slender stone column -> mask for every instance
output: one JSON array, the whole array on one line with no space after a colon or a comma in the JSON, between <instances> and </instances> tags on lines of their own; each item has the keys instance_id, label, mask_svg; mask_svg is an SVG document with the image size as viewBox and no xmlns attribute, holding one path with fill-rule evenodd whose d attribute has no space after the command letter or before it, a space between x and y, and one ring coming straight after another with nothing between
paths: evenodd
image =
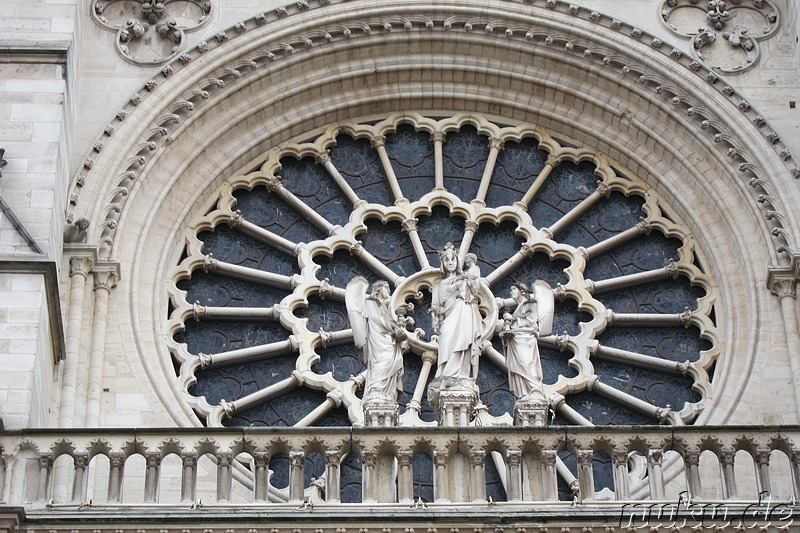
<instances>
[{"instance_id":1,"label":"slender stone column","mask_svg":"<svg viewBox=\"0 0 800 533\"><path fill-rule=\"evenodd\" d=\"M790 367L793 378L793 383L800 383L800 327L798 323L796 295L796 286L797 280L791 269L785 273L781 267L770 267L767 282L772 294L776 295L779 299L784 325L783 330L786 334L787 350ZM796 405L800 405L800 387L795 387L795 399Z\"/></svg>"},{"instance_id":2,"label":"slender stone column","mask_svg":"<svg viewBox=\"0 0 800 533\"><path fill-rule=\"evenodd\" d=\"M734 466L735 452L732 450L723 450L720 454L719 459L722 467L723 479L723 495L725 499L737 499L737 490L735 480Z\"/></svg>"},{"instance_id":3,"label":"slender stone column","mask_svg":"<svg viewBox=\"0 0 800 533\"><path fill-rule=\"evenodd\" d=\"M243 218L240 211L238 210L230 214L228 222L229 226L237 229L241 232L263 243L282 249L288 253L296 255L299 245L285 238L248 221Z\"/></svg>"},{"instance_id":4,"label":"slender stone column","mask_svg":"<svg viewBox=\"0 0 800 533\"><path fill-rule=\"evenodd\" d=\"M450 500L447 491L447 466L448 456L447 452L439 450L434 450L435 478L435 502L449 502Z\"/></svg>"},{"instance_id":5,"label":"slender stone column","mask_svg":"<svg viewBox=\"0 0 800 533\"><path fill-rule=\"evenodd\" d=\"M400 200L404 199L403 195L387 152L385 146L385 136L376 136L371 139L371 143L378 153L380 159L389 184L392 192L395 198L395 203Z\"/></svg>"},{"instance_id":6,"label":"slender stone column","mask_svg":"<svg viewBox=\"0 0 800 533\"><path fill-rule=\"evenodd\" d=\"M440 189L444 189L443 162L443 144L446 134L441 131L436 131L431 134L431 139L434 144L435 181L435 188Z\"/></svg>"},{"instance_id":7,"label":"slender stone column","mask_svg":"<svg viewBox=\"0 0 800 533\"><path fill-rule=\"evenodd\" d=\"M322 164L328 173L343 192L353 206L356 206L359 202L366 203L357 196L357 195L350 185L344 178L333 164L331 160L329 152L326 150L317 153L315 157L315 163Z\"/></svg>"},{"instance_id":8,"label":"slender stone column","mask_svg":"<svg viewBox=\"0 0 800 533\"><path fill-rule=\"evenodd\" d=\"M601 396L618 402L634 410L644 413L662 421L668 416L671 411L669 407L662 408L652 405L629 394L610 386L600 382L597 376L591 376L588 385L588 390L596 393Z\"/></svg>"},{"instance_id":9,"label":"slender stone column","mask_svg":"<svg viewBox=\"0 0 800 533\"><path fill-rule=\"evenodd\" d=\"M297 351L299 345L295 337L292 334L288 339L281 341L232 350L215 354L201 354L201 366L203 369L235 363L239 364L254 360L265 358L269 355L287 355L293 352Z\"/></svg>"},{"instance_id":10,"label":"slender stone column","mask_svg":"<svg viewBox=\"0 0 800 533\"><path fill-rule=\"evenodd\" d=\"M437 356L436 352L424 351L421 357L422 361L422 367L419 378L416 384L412 399L407 406L407 409L415 410L419 414L422 408L421 401L425 391L427 380L433 365L436 360Z\"/></svg>"},{"instance_id":11,"label":"slender stone column","mask_svg":"<svg viewBox=\"0 0 800 533\"><path fill-rule=\"evenodd\" d=\"M687 483L687 486L689 493L692 498L697 498L701 496L701 481L699 471L699 462L700 450L693 450L685 452L684 459Z\"/></svg>"},{"instance_id":12,"label":"slender stone column","mask_svg":"<svg viewBox=\"0 0 800 533\"><path fill-rule=\"evenodd\" d=\"M678 264L671 258L663 268L619 276L605 280L596 281L586 280L588 292L596 295L611 291L638 286L668 278L677 279L680 273Z\"/></svg>"},{"instance_id":13,"label":"slender stone column","mask_svg":"<svg viewBox=\"0 0 800 533\"><path fill-rule=\"evenodd\" d=\"M571 224L587 211L592 206L603 197L609 197L611 190L604 182L599 181L596 190L572 209L560 219L550 226L549 230L551 235L555 236Z\"/></svg>"},{"instance_id":14,"label":"slender stone column","mask_svg":"<svg viewBox=\"0 0 800 533\"><path fill-rule=\"evenodd\" d=\"M226 402L224 405L226 413L229 416L238 411L246 408L251 405L257 404L266 401L272 397L301 385L303 379L299 372L295 371L292 376L251 394L232 402Z\"/></svg>"},{"instance_id":15,"label":"slender stone column","mask_svg":"<svg viewBox=\"0 0 800 533\"><path fill-rule=\"evenodd\" d=\"M615 449L612 456L614 476L615 496L616 500L627 500L630 496L630 491L628 467L628 454L627 450L621 449Z\"/></svg>"},{"instance_id":16,"label":"slender stone column","mask_svg":"<svg viewBox=\"0 0 800 533\"><path fill-rule=\"evenodd\" d=\"M485 203L486 196L500 150L502 150L504 146L504 141L499 138L493 137L489 139L488 146L490 150L484 171L481 180L478 192L476 196L476 200L482 203Z\"/></svg>"},{"instance_id":17,"label":"slender stone column","mask_svg":"<svg viewBox=\"0 0 800 533\"><path fill-rule=\"evenodd\" d=\"M795 449L790 457L791 463L792 482L793 482L794 495L797 500L800 500L800 450Z\"/></svg>"},{"instance_id":18,"label":"slender stone column","mask_svg":"<svg viewBox=\"0 0 800 533\"><path fill-rule=\"evenodd\" d=\"M507 473L507 481L506 488L509 501L520 501L522 498L522 486L521 465L522 455L520 450L508 450L507 455L508 468Z\"/></svg>"},{"instance_id":19,"label":"slender stone column","mask_svg":"<svg viewBox=\"0 0 800 533\"><path fill-rule=\"evenodd\" d=\"M557 468L556 469L557 452L554 450L545 450L542 454L542 462L544 466L543 492L546 500L553 501L558 501Z\"/></svg>"},{"instance_id":20,"label":"slender stone column","mask_svg":"<svg viewBox=\"0 0 800 533\"><path fill-rule=\"evenodd\" d=\"M84 425L88 427L98 427L101 407L102 384L104 361L109 296L112 288L116 287L118 276L115 269L103 269L96 265L94 272L94 287L95 297L92 330L91 348L88 367L86 411Z\"/></svg>"},{"instance_id":21,"label":"slender stone column","mask_svg":"<svg viewBox=\"0 0 800 533\"><path fill-rule=\"evenodd\" d=\"M209 255L204 256L203 268L204 272L216 271L225 276L246 281L251 281L255 283L280 288L291 289L300 284L302 280L298 275L288 276L265 271L250 267L242 266L218 260Z\"/></svg>"},{"instance_id":22,"label":"slender stone column","mask_svg":"<svg viewBox=\"0 0 800 533\"><path fill-rule=\"evenodd\" d=\"M290 451L290 468L289 491L289 499L290 503L295 503L302 502L304 498L304 477L305 455L303 451Z\"/></svg>"},{"instance_id":23,"label":"slender stone column","mask_svg":"<svg viewBox=\"0 0 800 533\"><path fill-rule=\"evenodd\" d=\"M153 503L157 501L159 473L161 458L160 453L154 452L150 452L145 455L146 463L146 468L144 494L144 503Z\"/></svg>"},{"instance_id":24,"label":"slender stone column","mask_svg":"<svg viewBox=\"0 0 800 533\"><path fill-rule=\"evenodd\" d=\"M479 223L475 220L467 219L465 222L465 229L462 241L459 250L459 261L463 264L464 258L468 252L474 236L479 228Z\"/></svg>"},{"instance_id":25,"label":"slender stone column","mask_svg":"<svg viewBox=\"0 0 800 533\"><path fill-rule=\"evenodd\" d=\"M8 502L11 492L11 485L13 474L14 456L10 454L0 454L0 469L2 469L2 484L0 484L0 502Z\"/></svg>"},{"instance_id":26,"label":"slender stone column","mask_svg":"<svg viewBox=\"0 0 800 533\"><path fill-rule=\"evenodd\" d=\"M86 495L86 469L89 462L89 458L87 454L75 454L73 457L75 470L72 497L72 502L79 503L84 502Z\"/></svg>"},{"instance_id":27,"label":"slender stone column","mask_svg":"<svg viewBox=\"0 0 800 533\"><path fill-rule=\"evenodd\" d=\"M230 501L232 482L232 474L231 470L233 457L230 453L217 454L217 502L226 502Z\"/></svg>"},{"instance_id":28,"label":"slender stone column","mask_svg":"<svg viewBox=\"0 0 800 533\"><path fill-rule=\"evenodd\" d=\"M192 308L192 318L196 321L205 318L237 319L243 321L249 321L278 320L281 309L277 303L271 307L210 307L201 305L196 301Z\"/></svg>"},{"instance_id":29,"label":"slender stone column","mask_svg":"<svg viewBox=\"0 0 800 533\"><path fill-rule=\"evenodd\" d=\"M265 502L268 498L268 474L269 454L266 452L254 452L253 456L255 468L254 479L254 498L256 502ZM327 496L330 502L330 497L328 494Z\"/></svg>"},{"instance_id":30,"label":"slender stone column","mask_svg":"<svg viewBox=\"0 0 800 533\"><path fill-rule=\"evenodd\" d=\"M770 454L770 449L757 449L755 459L757 467L757 481L759 494L766 492L770 495L772 492L769 472Z\"/></svg>"},{"instance_id":31,"label":"slender stone column","mask_svg":"<svg viewBox=\"0 0 800 533\"><path fill-rule=\"evenodd\" d=\"M47 501L50 492L51 478L53 463L53 458L51 454L47 453L39 456L39 475L37 491L37 501Z\"/></svg>"},{"instance_id":32,"label":"slender stone column","mask_svg":"<svg viewBox=\"0 0 800 533\"><path fill-rule=\"evenodd\" d=\"M415 255L420 265L420 269L431 267L418 233L418 218L409 218L402 221L401 226L402 230L408 233Z\"/></svg>"},{"instance_id":33,"label":"slender stone column","mask_svg":"<svg viewBox=\"0 0 800 533\"><path fill-rule=\"evenodd\" d=\"M593 450L578 450L578 477L580 493L580 500L585 501L594 499L594 482L592 465L593 459Z\"/></svg>"},{"instance_id":34,"label":"slender stone column","mask_svg":"<svg viewBox=\"0 0 800 533\"><path fill-rule=\"evenodd\" d=\"M299 214L307 219L314 225L330 235L337 228L295 195L283 186L279 176L273 176L268 178L265 184L268 192L276 194Z\"/></svg>"},{"instance_id":35,"label":"slender stone column","mask_svg":"<svg viewBox=\"0 0 800 533\"><path fill-rule=\"evenodd\" d=\"M338 394L331 391L327 395L325 400L294 425L294 427L307 427L316 422L324 416L333 408L341 405L341 399Z\"/></svg>"},{"instance_id":36,"label":"slender stone column","mask_svg":"<svg viewBox=\"0 0 800 533\"><path fill-rule=\"evenodd\" d=\"M182 460L181 498L181 501L186 502L194 502L196 495L196 487L197 469L198 457L193 454L186 454L181 456Z\"/></svg>"},{"instance_id":37,"label":"slender stone column","mask_svg":"<svg viewBox=\"0 0 800 533\"><path fill-rule=\"evenodd\" d=\"M398 452L398 463L399 467L398 480L398 497L399 503L409 503L413 502L413 467L412 463L413 457L411 451L406 450Z\"/></svg>"},{"instance_id":38,"label":"slender stone column","mask_svg":"<svg viewBox=\"0 0 800 533\"><path fill-rule=\"evenodd\" d=\"M652 229L652 224L644 218L640 218L640 221L633 227L609 238L599 242L585 249L579 247L579 250L583 250L588 260L600 255L630 240L643 234L648 236Z\"/></svg>"},{"instance_id":39,"label":"slender stone column","mask_svg":"<svg viewBox=\"0 0 800 533\"><path fill-rule=\"evenodd\" d=\"M382 262L369 252L363 248L361 241L355 241L351 244L350 251L351 255L359 258L374 272L380 276L389 280L393 285L397 286L401 280L401 276L397 274Z\"/></svg>"},{"instance_id":40,"label":"slender stone column","mask_svg":"<svg viewBox=\"0 0 800 533\"><path fill-rule=\"evenodd\" d=\"M375 472L377 463L377 452L373 450L367 450L362 453L364 471L363 475L362 496L362 502L366 503L367 502L373 503L377 501L376 494L377 491L375 485L376 476Z\"/></svg>"},{"instance_id":41,"label":"slender stone column","mask_svg":"<svg viewBox=\"0 0 800 533\"><path fill-rule=\"evenodd\" d=\"M679 362L662 359L661 358L600 345L596 345L593 349L592 355L604 360L626 364L659 372L663 372L680 375L687 375L691 364L688 360L684 362Z\"/></svg>"},{"instance_id":42,"label":"slender stone column","mask_svg":"<svg viewBox=\"0 0 800 533\"><path fill-rule=\"evenodd\" d=\"M651 449L648 454L648 473L650 488L650 499L664 499L664 482L662 466L663 450Z\"/></svg>"},{"instance_id":43,"label":"slender stone column","mask_svg":"<svg viewBox=\"0 0 800 533\"><path fill-rule=\"evenodd\" d=\"M483 450L478 450L470 453L471 475L471 494L473 502L486 502L485 461L486 457Z\"/></svg>"},{"instance_id":44,"label":"slender stone column","mask_svg":"<svg viewBox=\"0 0 800 533\"><path fill-rule=\"evenodd\" d=\"M108 494L107 498L109 503L117 503L121 501L121 494L124 464L125 460L124 455L120 453L111 453L109 456L109 464L110 468L108 486Z\"/></svg>"},{"instance_id":45,"label":"slender stone column","mask_svg":"<svg viewBox=\"0 0 800 533\"><path fill-rule=\"evenodd\" d=\"M527 243L523 243L519 251L513 255L496 269L488 275L487 274L486 279L490 286L503 278L522 263L526 259L532 257L535 253L534 247Z\"/></svg>"},{"instance_id":46,"label":"slender stone column","mask_svg":"<svg viewBox=\"0 0 800 533\"><path fill-rule=\"evenodd\" d=\"M551 154L546 158L546 163L544 167L523 197L520 201L515 203L515 206L527 210L528 206L551 172L561 161L562 159Z\"/></svg>"},{"instance_id":47,"label":"slender stone column","mask_svg":"<svg viewBox=\"0 0 800 533\"><path fill-rule=\"evenodd\" d=\"M341 473L340 468L341 455L338 450L328 450L325 452L326 468L326 499L328 503L338 503L340 500L340 481Z\"/></svg>"},{"instance_id":48,"label":"slender stone column","mask_svg":"<svg viewBox=\"0 0 800 533\"><path fill-rule=\"evenodd\" d=\"M64 428L73 427L75 408L75 403L80 353L80 345L83 322L83 315L86 278L93 264L92 257L74 257L69 259L70 269L70 278L69 301L67 314L68 318L67 323L65 345L65 359L63 368L61 398L59 410L59 427Z\"/></svg>"}]
</instances>

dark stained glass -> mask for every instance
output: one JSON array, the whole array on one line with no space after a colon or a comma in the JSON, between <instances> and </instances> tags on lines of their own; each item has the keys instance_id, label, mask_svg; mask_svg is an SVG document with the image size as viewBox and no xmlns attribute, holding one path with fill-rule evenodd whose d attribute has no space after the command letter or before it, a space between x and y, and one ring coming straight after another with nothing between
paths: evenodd
<instances>
[{"instance_id":1,"label":"dark stained glass","mask_svg":"<svg viewBox=\"0 0 800 533\"><path fill-rule=\"evenodd\" d=\"M443 144L444 185L447 190L465 201L469 202L476 197L489 153L488 137L479 134L473 126L465 126L460 131L448 133Z\"/></svg>"}]
</instances>

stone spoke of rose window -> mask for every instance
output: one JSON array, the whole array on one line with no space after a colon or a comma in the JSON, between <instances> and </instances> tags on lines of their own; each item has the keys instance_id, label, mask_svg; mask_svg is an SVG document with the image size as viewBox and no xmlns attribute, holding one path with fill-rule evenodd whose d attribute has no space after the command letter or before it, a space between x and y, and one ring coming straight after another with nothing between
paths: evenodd
<instances>
[{"instance_id":1,"label":"stone spoke of rose window","mask_svg":"<svg viewBox=\"0 0 800 533\"><path fill-rule=\"evenodd\" d=\"M298 244L275 233L259 226L245 219L239 210L230 215L229 220L229 226L246 235L251 237L264 244L268 245L286 253L296 256L298 252Z\"/></svg>"},{"instance_id":2,"label":"stone spoke of rose window","mask_svg":"<svg viewBox=\"0 0 800 533\"><path fill-rule=\"evenodd\" d=\"M674 422L670 407L659 407L625 392L604 383L595 375L589 375L587 390L611 401L617 404L655 419L661 422Z\"/></svg>"}]
</instances>

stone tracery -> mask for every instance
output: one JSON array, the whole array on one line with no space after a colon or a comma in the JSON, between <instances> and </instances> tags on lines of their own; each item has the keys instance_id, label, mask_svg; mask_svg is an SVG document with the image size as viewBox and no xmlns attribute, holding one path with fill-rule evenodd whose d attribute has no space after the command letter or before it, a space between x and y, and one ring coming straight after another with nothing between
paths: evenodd
<instances>
[{"instance_id":1,"label":"stone tracery","mask_svg":"<svg viewBox=\"0 0 800 533\"><path fill-rule=\"evenodd\" d=\"M560 302L561 325L570 331L539 339L548 365L570 353L568 365L546 370L545 391L565 422L588 424L584 402L599 401L618 411L635 412L649 421L691 422L710 393L709 374L719 347L713 322L714 285L702 270L703 256L684 227L674 221L664 205L642 182L627 177L601 153L565 147L540 128L500 126L474 117L475 133L462 118L435 120L407 113L373 125L346 123L330 129L311 144L290 144L268 152L257 170L232 178L222 192L215 210L198 220L176 279L173 301L171 332L194 347L188 317L235 317L261 320L264 340L204 356L180 342L169 342L180 367L185 392L196 382L196 372L251 362L266 372L270 362L285 366L284 378L215 405L189 393L186 398L210 425L224 424L263 402L280 397L296 406L290 392L302 386L313 397L318 389L318 405L281 423L314 424L341 405L348 411L343 423L362 423L359 389L363 384L362 367L352 364L349 371L323 370L320 353L332 350L346 361L350 336L340 302L351 271L393 283L392 309L414 316L423 332L408 358L423 362L414 368L401 425L426 423L423 408L424 385L432 375L432 360L425 355L431 329L425 320L430 291L439 275L433 252L455 234L462 252L476 249L489 284L500 289L516 278L532 283L531 274L549 271ZM272 294L270 307L251 307L246 297L233 307L194 304L191 278L220 274ZM656 388L678 392L682 376L689 376L698 397L685 396L674 414L666 404L655 404L633 388L630 393L610 386L626 366L640 373L675 375ZM669 360L669 348L656 348L656 357L628 348L631 326L642 327L651 335L691 326L702 340L695 360ZM603 262L647 232L653 237L677 239L674 258L648 252L616 270ZM416 152L397 140L431 135L427 132L445 132L441 164L434 157L416 174L400 164ZM282 260L264 271L257 256L225 251L223 235L233 232L240 245L250 237ZM346 146L363 142L384 147L386 157L361 156L348 166ZM484 424L509 422L500 402L492 408L492 398L510 394L490 392L489 410L478 415ZM684 281L701 288L691 309L675 306ZM487 337L481 358L502 369L503 357ZM666 280L651 304L634 303L658 280ZM586 215L600 223L588 242L583 229ZM478 379L482 393L494 390L485 376ZM592 182L581 182L581 167L592 170ZM266 214L281 208L280 227ZM502 151L499 143L481 144L480 137L504 140ZM331 157L309 159L322 148ZM483 316L498 315L495 308L482 310ZM626 300L626 290L640 295ZM529 159L538 144L540 155ZM190 291L186 300L178 288ZM625 198L642 198L632 205Z\"/></svg>"}]
</instances>

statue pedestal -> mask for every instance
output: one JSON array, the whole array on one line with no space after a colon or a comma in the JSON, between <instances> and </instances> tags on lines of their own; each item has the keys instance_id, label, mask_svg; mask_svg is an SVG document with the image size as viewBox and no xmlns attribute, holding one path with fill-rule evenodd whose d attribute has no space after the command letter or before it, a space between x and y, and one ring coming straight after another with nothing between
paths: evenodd
<instances>
[{"instance_id":1,"label":"statue pedestal","mask_svg":"<svg viewBox=\"0 0 800 533\"><path fill-rule=\"evenodd\" d=\"M536 391L517 401L515 406L514 419L514 424L518 426L527 427L545 427L547 424L549 405L548 400L542 392Z\"/></svg>"},{"instance_id":2,"label":"statue pedestal","mask_svg":"<svg viewBox=\"0 0 800 533\"><path fill-rule=\"evenodd\" d=\"M366 427L394 427L398 425L399 408L397 403L384 399L368 399L363 402L364 416L364 422Z\"/></svg>"},{"instance_id":3,"label":"statue pedestal","mask_svg":"<svg viewBox=\"0 0 800 533\"><path fill-rule=\"evenodd\" d=\"M473 416L474 410L479 400L479 389L470 379L441 377L433 380L428 388L428 396L430 404L438 414L440 426L468 426Z\"/></svg>"}]
</instances>

